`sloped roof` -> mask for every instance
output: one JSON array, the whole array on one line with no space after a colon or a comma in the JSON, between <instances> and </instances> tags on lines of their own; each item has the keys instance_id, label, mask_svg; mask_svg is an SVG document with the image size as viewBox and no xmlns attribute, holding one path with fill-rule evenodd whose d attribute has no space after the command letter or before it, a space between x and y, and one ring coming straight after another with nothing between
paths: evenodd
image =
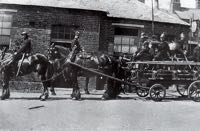
<instances>
[{"instance_id":1,"label":"sloped roof","mask_svg":"<svg viewBox=\"0 0 200 131\"><path fill-rule=\"evenodd\" d=\"M152 21L152 9L144 4L145 3L140 2L137 0L0 0L0 5L1 3L10 4L29 5L43 6L56 7L63 8L82 9L87 10L104 11L108 12L108 17L122 18L133 19L149 21ZM176 16L161 10L155 9L154 12L154 21L158 22L167 23L177 24L186 25L190 25Z\"/></svg>"},{"instance_id":2,"label":"sloped roof","mask_svg":"<svg viewBox=\"0 0 200 131\"><path fill-rule=\"evenodd\" d=\"M101 7L101 4L97 1L99 0L0 0L0 4L9 4L26 5L32 5L39 6L54 7L63 8L80 9L88 10L103 11L107 11L105 10Z\"/></svg>"},{"instance_id":3,"label":"sloped roof","mask_svg":"<svg viewBox=\"0 0 200 131\"><path fill-rule=\"evenodd\" d=\"M152 9L148 6L143 3L138 1L139 0L99 0L104 8L109 12L108 16L111 17L123 18L134 19L144 20L148 21L152 21ZM165 12L161 10L155 9L154 10L154 21L159 22L176 24L189 25L189 24L179 18L175 15L168 12Z\"/></svg>"},{"instance_id":4,"label":"sloped roof","mask_svg":"<svg viewBox=\"0 0 200 131\"><path fill-rule=\"evenodd\" d=\"M200 20L200 9L190 9L186 11L176 11L176 14L182 19L191 19L192 18L194 20Z\"/></svg>"}]
</instances>

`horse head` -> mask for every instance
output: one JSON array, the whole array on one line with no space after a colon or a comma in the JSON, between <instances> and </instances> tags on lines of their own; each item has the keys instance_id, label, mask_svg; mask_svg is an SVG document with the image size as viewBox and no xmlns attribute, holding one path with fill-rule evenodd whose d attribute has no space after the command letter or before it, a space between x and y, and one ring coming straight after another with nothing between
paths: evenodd
<instances>
[{"instance_id":1,"label":"horse head","mask_svg":"<svg viewBox=\"0 0 200 131\"><path fill-rule=\"evenodd\" d=\"M109 55L104 54L100 55L100 56L98 60L99 61L99 65L100 67L104 67L112 64L112 59Z\"/></svg>"}]
</instances>

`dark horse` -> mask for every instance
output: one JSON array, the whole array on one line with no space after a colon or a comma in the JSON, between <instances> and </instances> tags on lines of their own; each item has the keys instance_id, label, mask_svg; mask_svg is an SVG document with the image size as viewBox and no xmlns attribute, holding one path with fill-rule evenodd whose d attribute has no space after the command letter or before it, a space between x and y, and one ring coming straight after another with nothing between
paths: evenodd
<instances>
[{"instance_id":1,"label":"dark horse","mask_svg":"<svg viewBox=\"0 0 200 131\"><path fill-rule=\"evenodd\" d=\"M59 71L59 69L51 69L56 67L50 66L47 72L47 79L52 79L49 81L51 84L53 76L56 73L51 71L53 71L58 70L56 71L63 72L63 74L62 74L66 81L70 83L68 84L71 85L73 89L71 96L73 99L77 99L77 100L81 98L80 90L79 89L78 82L77 78L80 76L84 76L89 77L96 75L88 71L84 70L79 67L72 65L67 62L67 57L69 57L69 53L72 53L66 48L64 48L60 46L56 46L56 50L60 52L66 58L60 59L61 60L55 62L53 65L59 65L61 68L61 70ZM84 58L85 56L76 55L74 62L75 63L81 66L95 70L99 69L98 71L102 72L109 75L116 77L120 77L121 76L116 74L120 71L118 71L118 62L114 59L104 54L100 54L102 55L95 55L87 56L87 58ZM108 79L108 85L107 89L104 94L102 98L105 99L107 99L116 98L119 93L120 93L119 89L121 85L121 83L119 83L110 79ZM99 68L100 66L100 70Z\"/></svg>"},{"instance_id":2,"label":"dark horse","mask_svg":"<svg viewBox=\"0 0 200 131\"><path fill-rule=\"evenodd\" d=\"M52 66L49 68L53 68L49 70L52 72L49 72L51 77L53 74L55 74L55 72L60 72L61 68L61 64L64 59L69 55L69 50L66 48L61 46L55 45L57 46L52 45L48 50L48 59L52 62ZM97 69L98 67L97 62L98 64L98 59L93 54L89 54L85 52L82 52L78 54L75 60L79 62L77 63L85 67L90 68ZM85 93L86 94L90 94L88 89L89 81L91 77L95 77L96 75L91 73L80 71L78 75L84 77L86 77L86 81L84 89ZM51 88L50 90L52 95L56 95L54 88L53 80L51 85L50 83ZM58 75L56 79L55 77L55 81L58 78L60 78Z\"/></svg>"},{"instance_id":3,"label":"dark horse","mask_svg":"<svg viewBox=\"0 0 200 131\"><path fill-rule=\"evenodd\" d=\"M20 59L19 61L15 63L9 64L12 59L13 55L13 53L0 53L5 55L0 55L1 59L0 68L0 70L2 74L3 87L2 94L1 98L2 100L7 99L10 97L9 82L11 79L15 77L18 70L19 66L21 66L19 76L23 76L29 74L33 72L37 72L40 77L41 75L41 80L45 89L46 89L46 85L47 86L45 81L46 79L45 73L49 63L48 58L43 55L38 53L27 58L26 58L22 63ZM47 93L44 92L47 90L44 90L43 90L42 94L40 97L41 99L46 98L48 97Z\"/></svg>"}]
</instances>

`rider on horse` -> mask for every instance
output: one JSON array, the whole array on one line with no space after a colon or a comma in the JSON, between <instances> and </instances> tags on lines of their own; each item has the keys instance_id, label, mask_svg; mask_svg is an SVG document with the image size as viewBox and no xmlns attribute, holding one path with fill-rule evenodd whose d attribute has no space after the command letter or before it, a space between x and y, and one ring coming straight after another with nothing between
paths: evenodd
<instances>
[{"instance_id":1,"label":"rider on horse","mask_svg":"<svg viewBox=\"0 0 200 131\"><path fill-rule=\"evenodd\" d=\"M16 52L14 54L13 58L9 64L9 65L18 61L24 56L24 57L28 57L30 54L32 49L31 44L31 39L30 41L29 36L27 32L22 32L21 34L23 38L22 47Z\"/></svg>"}]
</instances>

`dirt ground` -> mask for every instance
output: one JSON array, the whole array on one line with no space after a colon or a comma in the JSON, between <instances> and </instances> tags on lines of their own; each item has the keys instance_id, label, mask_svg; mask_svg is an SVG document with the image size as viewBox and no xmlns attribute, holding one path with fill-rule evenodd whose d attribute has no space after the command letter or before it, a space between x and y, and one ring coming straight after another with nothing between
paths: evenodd
<instances>
[{"instance_id":1,"label":"dirt ground","mask_svg":"<svg viewBox=\"0 0 200 131\"><path fill-rule=\"evenodd\" d=\"M27 93L11 92L11 98L8 100L0 101L0 130L11 131L84 131L199 131L200 111L200 104L187 99L188 98L179 98L177 93L168 91L167 98L160 102L155 102L147 98L141 98L132 93L122 94L120 99L114 100L102 101L101 98L103 91L90 90L92 94L88 95L82 94L82 101L75 101L70 99L71 89L56 89L57 96L52 96L46 101L39 101L38 98L40 94L38 93Z\"/></svg>"}]
</instances>

